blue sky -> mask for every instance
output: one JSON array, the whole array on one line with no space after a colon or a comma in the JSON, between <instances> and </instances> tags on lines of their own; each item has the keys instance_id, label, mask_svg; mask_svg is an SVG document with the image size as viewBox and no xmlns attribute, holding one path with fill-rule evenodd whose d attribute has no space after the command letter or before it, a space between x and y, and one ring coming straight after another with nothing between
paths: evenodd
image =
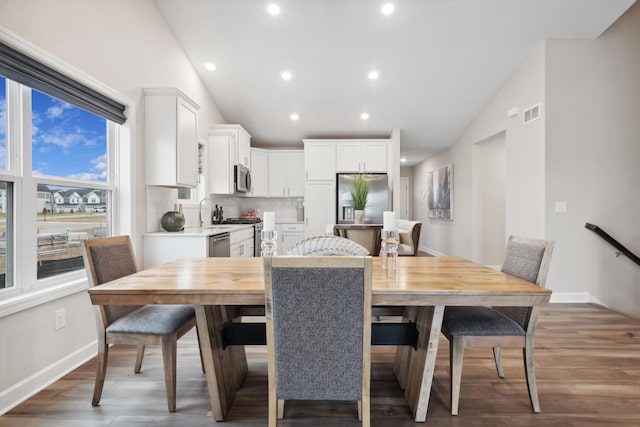
<instances>
[{"instance_id":1,"label":"blue sky","mask_svg":"<svg viewBox=\"0 0 640 427\"><path fill-rule=\"evenodd\" d=\"M100 117L37 91L32 90L32 170L36 174L105 182L107 178L106 155L106 120ZM0 78L0 166L6 169L6 93L4 79Z\"/></svg>"}]
</instances>

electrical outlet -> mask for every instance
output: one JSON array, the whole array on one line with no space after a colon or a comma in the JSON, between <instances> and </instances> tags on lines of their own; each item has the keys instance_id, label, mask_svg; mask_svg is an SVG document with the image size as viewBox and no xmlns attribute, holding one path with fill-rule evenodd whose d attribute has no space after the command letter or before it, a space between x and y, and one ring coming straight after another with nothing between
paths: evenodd
<instances>
[{"instance_id":1,"label":"electrical outlet","mask_svg":"<svg viewBox=\"0 0 640 427\"><path fill-rule=\"evenodd\" d=\"M66 326L66 313L64 308L63 308L56 311L55 312L55 329L58 330Z\"/></svg>"}]
</instances>

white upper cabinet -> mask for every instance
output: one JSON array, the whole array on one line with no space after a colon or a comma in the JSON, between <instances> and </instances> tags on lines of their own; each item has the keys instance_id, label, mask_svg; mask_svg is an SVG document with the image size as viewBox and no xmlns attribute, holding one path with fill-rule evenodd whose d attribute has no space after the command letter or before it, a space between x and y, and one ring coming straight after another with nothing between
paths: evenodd
<instances>
[{"instance_id":1,"label":"white upper cabinet","mask_svg":"<svg viewBox=\"0 0 640 427\"><path fill-rule=\"evenodd\" d=\"M253 196L264 197L268 196L269 187L268 186L269 179L268 178L268 152L261 149L251 148L251 166L252 186L250 195Z\"/></svg>"},{"instance_id":2,"label":"white upper cabinet","mask_svg":"<svg viewBox=\"0 0 640 427\"><path fill-rule=\"evenodd\" d=\"M144 89L145 103L145 155L146 181L147 185L188 188L198 186L198 154L197 127L198 105L177 89Z\"/></svg>"},{"instance_id":3,"label":"white upper cabinet","mask_svg":"<svg viewBox=\"0 0 640 427\"><path fill-rule=\"evenodd\" d=\"M304 154L302 150L288 151L282 151L270 150L268 153L268 164L269 188L268 195L274 197L304 197Z\"/></svg>"},{"instance_id":4,"label":"white upper cabinet","mask_svg":"<svg viewBox=\"0 0 640 427\"><path fill-rule=\"evenodd\" d=\"M387 172L387 142L373 141L351 141L347 142L338 142L336 148L336 156L337 172Z\"/></svg>"},{"instance_id":5,"label":"white upper cabinet","mask_svg":"<svg viewBox=\"0 0 640 427\"><path fill-rule=\"evenodd\" d=\"M250 134L239 125L233 124L226 124L222 125L217 125L209 131L208 164L209 168L208 185L208 193L217 194L234 194L234 165L240 164L250 168L250 160L251 156L250 145Z\"/></svg>"},{"instance_id":6,"label":"white upper cabinet","mask_svg":"<svg viewBox=\"0 0 640 427\"><path fill-rule=\"evenodd\" d=\"M309 181L335 181L336 177L336 143L316 140L303 140L304 144L305 170L305 178Z\"/></svg>"}]
</instances>

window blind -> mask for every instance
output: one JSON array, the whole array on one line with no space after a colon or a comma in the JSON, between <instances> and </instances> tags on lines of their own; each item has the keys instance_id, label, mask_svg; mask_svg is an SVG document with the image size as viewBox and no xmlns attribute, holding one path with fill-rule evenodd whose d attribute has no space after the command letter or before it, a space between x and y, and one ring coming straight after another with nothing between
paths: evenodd
<instances>
[{"instance_id":1,"label":"window blind","mask_svg":"<svg viewBox=\"0 0 640 427\"><path fill-rule=\"evenodd\" d=\"M20 52L5 44L0 42L0 74L7 78L42 92L119 124L125 123L127 119L124 112L126 106L78 82L42 63Z\"/></svg>"}]
</instances>

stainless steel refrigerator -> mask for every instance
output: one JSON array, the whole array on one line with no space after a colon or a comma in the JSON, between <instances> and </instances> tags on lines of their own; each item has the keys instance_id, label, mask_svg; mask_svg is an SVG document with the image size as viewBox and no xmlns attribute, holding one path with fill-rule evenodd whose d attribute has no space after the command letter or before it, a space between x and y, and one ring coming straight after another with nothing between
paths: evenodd
<instances>
[{"instance_id":1,"label":"stainless steel refrigerator","mask_svg":"<svg viewBox=\"0 0 640 427\"><path fill-rule=\"evenodd\" d=\"M388 176L384 173L374 173L370 174L364 174L369 183L369 193L365 210L365 224L383 224L383 212L389 210L390 202L389 197ZM336 223L341 224L353 224L355 221L355 217L351 199L351 189L354 181L360 174L349 173L347 174L337 174L337 195L336 204L337 208L336 217Z\"/></svg>"}]
</instances>

